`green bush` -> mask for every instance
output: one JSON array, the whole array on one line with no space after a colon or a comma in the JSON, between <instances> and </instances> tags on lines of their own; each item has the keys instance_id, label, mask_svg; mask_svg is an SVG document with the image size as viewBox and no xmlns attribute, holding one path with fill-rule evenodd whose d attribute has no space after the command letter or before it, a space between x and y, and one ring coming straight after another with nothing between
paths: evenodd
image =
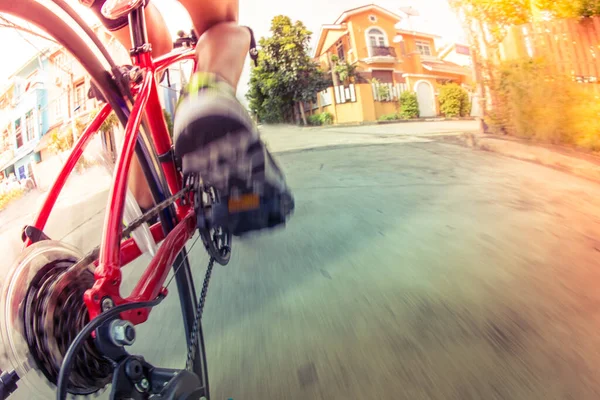
<instances>
[{"instance_id":1,"label":"green bush","mask_svg":"<svg viewBox=\"0 0 600 400\"><path fill-rule=\"evenodd\" d=\"M379 117L379 121L394 121L399 119L399 118L398 114L394 113L395 114L386 114Z\"/></svg>"},{"instance_id":2,"label":"green bush","mask_svg":"<svg viewBox=\"0 0 600 400\"><path fill-rule=\"evenodd\" d=\"M24 194L24 190L20 187L16 187L14 188L9 190L4 193L0 193L0 210L2 210L7 207L8 204L12 201L17 200Z\"/></svg>"},{"instance_id":3,"label":"green bush","mask_svg":"<svg viewBox=\"0 0 600 400\"><path fill-rule=\"evenodd\" d=\"M333 122L333 116L332 114L328 112L323 112L325 113L320 113L311 115L308 117L308 121L309 125L316 126L327 125L331 125Z\"/></svg>"},{"instance_id":4,"label":"green bush","mask_svg":"<svg viewBox=\"0 0 600 400\"><path fill-rule=\"evenodd\" d=\"M333 116L332 114L328 112L324 112L319 115L320 119L322 125L329 125L333 124Z\"/></svg>"},{"instance_id":5,"label":"green bush","mask_svg":"<svg viewBox=\"0 0 600 400\"><path fill-rule=\"evenodd\" d=\"M470 111L470 103L467 91L457 84L455 83L441 85L439 92L440 110L443 115L447 117L464 117L469 115Z\"/></svg>"},{"instance_id":6,"label":"green bush","mask_svg":"<svg viewBox=\"0 0 600 400\"><path fill-rule=\"evenodd\" d=\"M320 114L313 114L308 117L308 123L309 125L318 126L322 124L320 116Z\"/></svg>"},{"instance_id":7,"label":"green bush","mask_svg":"<svg viewBox=\"0 0 600 400\"><path fill-rule=\"evenodd\" d=\"M419 117L419 109L417 97L416 93L408 91L406 91L400 94L400 110L399 114L400 118L405 119L411 119Z\"/></svg>"},{"instance_id":8,"label":"green bush","mask_svg":"<svg viewBox=\"0 0 600 400\"><path fill-rule=\"evenodd\" d=\"M493 88L495 107L486 120L493 132L500 132L541 142L572 144L594 150L600 150L600 104L587 85L577 84L568 76L559 76L542 60L532 60L529 59L507 63L501 66L496 75L496 84Z\"/></svg>"}]
</instances>

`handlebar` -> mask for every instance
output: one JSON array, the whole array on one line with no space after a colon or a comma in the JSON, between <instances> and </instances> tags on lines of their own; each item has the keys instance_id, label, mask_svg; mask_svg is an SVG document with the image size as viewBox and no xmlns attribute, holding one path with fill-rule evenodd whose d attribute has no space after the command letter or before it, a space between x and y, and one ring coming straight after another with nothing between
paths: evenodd
<instances>
[{"instance_id":1,"label":"handlebar","mask_svg":"<svg viewBox=\"0 0 600 400\"><path fill-rule=\"evenodd\" d=\"M185 47L195 47L198 41L198 38L193 28L188 35L182 30L178 31L177 36L178 34L178 38L173 44L174 48Z\"/></svg>"}]
</instances>

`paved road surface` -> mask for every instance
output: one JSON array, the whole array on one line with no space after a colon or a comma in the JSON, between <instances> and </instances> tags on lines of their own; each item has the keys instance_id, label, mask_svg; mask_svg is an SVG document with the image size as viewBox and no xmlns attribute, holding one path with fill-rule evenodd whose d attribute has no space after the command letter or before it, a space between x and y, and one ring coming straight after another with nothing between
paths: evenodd
<instances>
[{"instance_id":1,"label":"paved road surface","mask_svg":"<svg viewBox=\"0 0 600 400\"><path fill-rule=\"evenodd\" d=\"M340 128L329 130L270 132L267 136L272 148L279 151L286 138L295 138L289 150L278 155L297 198L297 211L287 229L237 242L230 266L214 271L204 317L213 399L551 399L597 399L600 395L600 319L597 311L600 304L600 186L539 166L438 142L418 124L405 124L380 127ZM173 296L150 317L153 324L139 330L138 350L149 351L151 361L177 365L184 352L177 300ZM206 259L198 245L191 252L197 276L202 276ZM101 221L101 214L83 227L87 238ZM140 274L141 268L133 267L130 274Z\"/></svg>"}]
</instances>

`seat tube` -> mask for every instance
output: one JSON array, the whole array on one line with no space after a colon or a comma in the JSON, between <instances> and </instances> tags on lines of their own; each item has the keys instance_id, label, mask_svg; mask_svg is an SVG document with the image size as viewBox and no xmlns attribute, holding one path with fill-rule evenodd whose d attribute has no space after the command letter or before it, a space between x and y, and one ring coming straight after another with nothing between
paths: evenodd
<instances>
[{"instance_id":1,"label":"seat tube","mask_svg":"<svg viewBox=\"0 0 600 400\"><path fill-rule=\"evenodd\" d=\"M130 50L130 54L135 64L140 67L151 68L152 64L150 55L152 50L151 45L148 40L147 29L144 10L143 6L135 9L128 15L130 31L130 35L132 46Z\"/></svg>"}]
</instances>

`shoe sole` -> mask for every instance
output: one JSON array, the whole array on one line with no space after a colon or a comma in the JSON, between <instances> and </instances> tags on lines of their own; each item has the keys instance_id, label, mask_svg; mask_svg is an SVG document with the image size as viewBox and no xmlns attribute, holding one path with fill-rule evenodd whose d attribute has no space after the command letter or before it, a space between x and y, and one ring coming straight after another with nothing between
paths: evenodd
<instances>
[{"instance_id":1,"label":"shoe sole","mask_svg":"<svg viewBox=\"0 0 600 400\"><path fill-rule=\"evenodd\" d=\"M242 218L238 213L229 211L236 221L229 223L239 227L233 229L235 235L239 235L235 230L247 232L282 224L294 208L294 201L284 182L283 176L277 174L275 170L281 171L260 139L252 121L242 106L233 99L224 97L216 101L214 97L209 96L199 99L184 99L177 109L177 115L174 128L175 152L182 159L183 174L197 173L207 184L216 188L222 198L235 200L248 194L257 195L260 199L260 208L249 213L263 213L264 219L256 214L251 218L247 210L240 212L247 214L247 218ZM241 221L249 218L256 222L245 224ZM256 224L257 218L264 221ZM278 223L268 222L279 219Z\"/></svg>"}]
</instances>

